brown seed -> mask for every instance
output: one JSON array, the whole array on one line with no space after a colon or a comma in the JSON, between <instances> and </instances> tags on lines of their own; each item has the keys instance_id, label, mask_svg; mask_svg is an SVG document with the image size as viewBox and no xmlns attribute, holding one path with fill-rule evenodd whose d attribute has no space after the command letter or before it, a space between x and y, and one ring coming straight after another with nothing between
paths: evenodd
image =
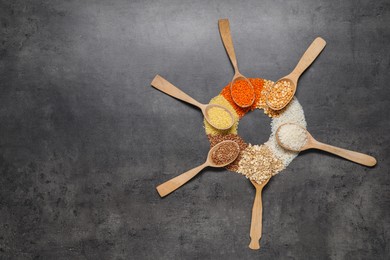
<instances>
[{"instance_id":1,"label":"brown seed","mask_svg":"<svg viewBox=\"0 0 390 260\"><path fill-rule=\"evenodd\" d=\"M236 159L240 151L234 143L230 142L225 142L227 143L223 143L211 154L211 158L213 162L217 165L223 165L227 163L231 162Z\"/></svg>"},{"instance_id":2,"label":"brown seed","mask_svg":"<svg viewBox=\"0 0 390 260\"><path fill-rule=\"evenodd\" d=\"M234 141L239 145L240 151L240 152L237 158L231 163L226 166L226 169L232 171L237 171L238 167L238 163L241 159L241 155L242 151L246 149L248 145L241 137L235 134L228 134L224 135L220 134L221 135L208 135L208 138L210 142L210 146L211 148L222 141L226 140L230 140Z\"/></svg>"}]
</instances>

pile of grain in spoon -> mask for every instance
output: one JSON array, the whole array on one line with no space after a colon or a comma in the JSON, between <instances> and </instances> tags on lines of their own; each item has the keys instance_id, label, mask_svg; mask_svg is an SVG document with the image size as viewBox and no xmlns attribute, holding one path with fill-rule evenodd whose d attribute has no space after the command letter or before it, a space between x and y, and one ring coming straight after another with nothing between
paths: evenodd
<instances>
[{"instance_id":1,"label":"pile of grain in spoon","mask_svg":"<svg viewBox=\"0 0 390 260\"><path fill-rule=\"evenodd\" d=\"M223 165L233 161L236 159L240 151L238 146L236 143L232 142L222 142L211 155L211 159L215 165Z\"/></svg>"},{"instance_id":2,"label":"pile of grain in spoon","mask_svg":"<svg viewBox=\"0 0 390 260\"><path fill-rule=\"evenodd\" d=\"M278 131L278 137L281 144L285 147L291 149L289 150L297 151L301 150L301 149L307 142L307 134L305 129L295 124L285 124L281 126L280 127Z\"/></svg>"}]
</instances>

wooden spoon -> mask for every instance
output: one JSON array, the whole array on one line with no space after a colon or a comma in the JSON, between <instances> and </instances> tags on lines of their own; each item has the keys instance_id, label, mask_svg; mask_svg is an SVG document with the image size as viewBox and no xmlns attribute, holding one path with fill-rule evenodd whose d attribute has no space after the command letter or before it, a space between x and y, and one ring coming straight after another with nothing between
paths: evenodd
<instances>
[{"instance_id":1,"label":"wooden spoon","mask_svg":"<svg viewBox=\"0 0 390 260\"><path fill-rule=\"evenodd\" d=\"M237 157L239 153L240 149L236 142L230 140L226 140L219 143L212 148L211 148L209 152L206 160L203 164L196 167L170 180L163 183L156 187L157 190L160 196L163 197L169 194L177 189L186 183L199 173L203 169L208 166L215 167L223 167L233 162ZM229 161L223 164L217 164L213 162L212 157L213 154L222 144L231 143L235 145L237 150L237 156Z\"/></svg>"},{"instance_id":2,"label":"wooden spoon","mask_svg":"<svg viewBox=\"0 0 390 260\"><path fill-rule=\"evenodd\" d=\"M239 72L238 65L234 48L230 30L229 20L227 19L221 19L218 21L220 34L227 53L232 64L234 68L235 73L231 82L230 86L230 90L232 90L233 83L237 80L244 80L248 83L251 88L251 95L253 96L251 102L248 104L241 104L237 102L233 94L232 93L232 98L235 103L239 106L243 108L251 106L253 104L255 97L254 88L250 81L244 76Z\"/></svg>"},{"instance_id":3,"label":"wooden spoon","mask_svg":"<svg viewBox=\"0 0 390 260\"><path fill-rule=\"evenodd\" d=\"M251 241L249 245L249 248L256 250L260 248L260 245L259 240L261 239L262 233L262 210L263 212L262 203L262 191L266 184L269 182L270 178L263 182L264 183L259 184L255 181L251 180L251 182L255 188L256 189L256 193L252 210L252 215L250 233Z\"/></svg>"},{"instance_id":4,"label":"wooden spoon","mask_svg":"<svg viewBox=\"0 0 390 260\"><path fill-rule=\"evenodd\" d=\"M171 96L181 100L200 108L207 122L215 128L221 130L226 130L231 128L235 122L233 115L226 107L220 105L214 104L202 104L197 101L179 89L162 77L157 74L151 83L151 85L155 88ZM214 108L212 107L216 107L224 109L230 116L231 122L228 127L223 128L219 127L213 123L208 114L209 109Z\"/></svg>"},{"instance_id":5,"label":"wooden spoon","mask_svg":"<svg viewBox=\"0 0 390 260\"><path fill-rule=\"evenodd\" d=\"M288 124L282 124L278 129L276 133L276 138L279 145L288 150L298 152L310 149L317 149L325 151L341 157L359 164L372 167L372 166L376 165L377 161L374 157L361 153L337 147L322 143L314 139L310 133L305 129L299 125L293 124L304 129L307 135L307 141L299 150L295 150L290 147L286 144L282 143L279 137L279 132L282 127ZM292 123L287 123L290 124Z\"/></svg>"},{"instance_id":6,"label":"wooden spoon","mask_svg":"<svg viewBox=\"0 0 390 260\"><path fill-rule=\"evenodd\" d=\"M298 63L294 69L291 73L283 77L274 83L269 92L270 94L274 87L278 82L285 81L289 82L293 90L292 96L281 106L276 107L268 101L268 94L266 103L271 109L276 110L280 110L284 108L291 100L295 94L297 88L298 80L304 71L311 65L321 52L324 48L326 44L325 40L318 36L312 43L303 55Z\"/></svg>"}]
</instances>

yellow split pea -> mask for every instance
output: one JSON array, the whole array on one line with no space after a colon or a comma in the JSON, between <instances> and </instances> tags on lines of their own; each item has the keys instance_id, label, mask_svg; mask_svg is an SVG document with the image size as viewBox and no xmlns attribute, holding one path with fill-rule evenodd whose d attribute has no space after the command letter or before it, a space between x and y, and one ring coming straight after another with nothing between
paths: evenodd
<instances>
[{"instance_id":1,"label":"yellow split pea","mask_svg":"<svg viewBox=\"0 0 390 260\"><path fill-rule=\"evenodd\" d=\"M268 104L277 109L281 108L286 105L286 104L292 97L294 93L293 88L293 87L289 81L282 80L282 81L277 82L273 88L271 90L268 95Z\"/></svg>"}]
</instances>

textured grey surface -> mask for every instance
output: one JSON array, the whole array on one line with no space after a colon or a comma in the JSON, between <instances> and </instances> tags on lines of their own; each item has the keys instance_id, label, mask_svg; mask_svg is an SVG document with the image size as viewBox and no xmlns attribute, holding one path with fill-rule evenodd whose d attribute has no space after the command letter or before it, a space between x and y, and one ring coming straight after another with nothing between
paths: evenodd
<instances>
[{"instance_id":1,"label":"textured grey surface","mask_svg":"<svg viewBox=\"0 0 390 260\"><path fill-rule=\"evenodd\" d=\"M0 259L388 259L390 254L390 178L389 174L390 40L390 1L180 1L83 1L69 0L6 1L0 0ZM304 152L283 172L271 180L263 194L264 215L262 246L260 251L248 250L251 210L255 191L245 178L235 173L209 169L165 199L160 199L155 190L156 185L204 161L208 146L199 111L151 88L150 83L155 74L159 73L200 101L206 102L228 83L233 72L217 31L218 18L229 18L241 71L249 77L261 77L274 80L290 71L313 39L321 35L328 43L320 57L302 77L297 95L304 108L309 129L318 140L375 155L379 165L371 169L316 151ZM243 119L239 131L251 143L263 143L270 133L269 119L258 110Z\"/></svg>"}]
</instances>

